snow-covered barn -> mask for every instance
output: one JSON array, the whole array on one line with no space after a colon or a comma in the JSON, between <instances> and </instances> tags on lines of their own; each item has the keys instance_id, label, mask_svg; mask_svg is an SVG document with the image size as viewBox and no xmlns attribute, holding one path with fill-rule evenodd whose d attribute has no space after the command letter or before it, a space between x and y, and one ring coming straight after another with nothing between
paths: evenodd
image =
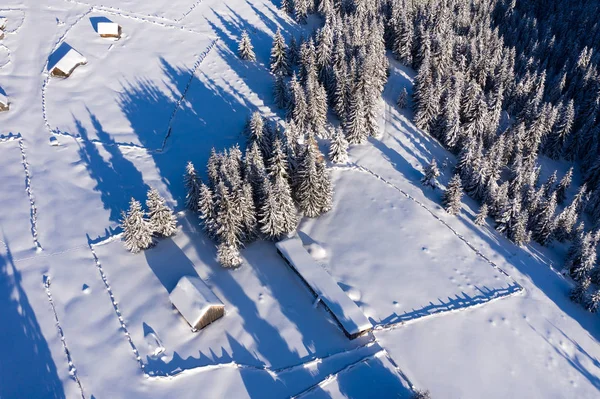
<instances>
[{"instance_id":1,"label":"snow-covered barn","mask_svg":"<svg viewBox=\"0 0 600 399\"><path fill-rule=\"evenodd\" d=\"M54 76L66 78L70 76L72 73L78 66L86 64L87 62L86 58L80 53L73 48L69 47L68 51L64 54L59 59L50 70L51 75Z\"/></svg>"},{"instance_id":2,"label":"snow-covered barn","mask_svg":"<svg viewBox=\"0 0 600 399\"><path fill-rule=\"evenodd\" d=\"M2 92L0 88L0 112L9 110L9 104L8 97L4 94Z\"/></svg>"},{"instance_id":3,"label":"snow-covered barn","mask_svg":"<svg viewBox=\"0 0 600 399\"><path fill-rule=\"evenodd\" d=\"M184 276L178 282L176 286L171 292L169 296L172 303L179 312L194 330L199 330L220 318L224 315L224 305L204 282L199 277Z\"/></svg>"},{"instance_id":4,"label":"snow-covered barn","mask_svg":"<svg viewBox=\"0 0 600 399\"><path fill-rule=\"evenodd\" d=\"M102 37L107 38L121 38L121 27L117 23L111 22L99 22L97 25L98 34Z\"/></svg>"},{"instance_id":5,"label":"snow-covered barn","mask_svg":"<svg viewBox=\"0 0 600 399\"><path fill-rule=\"evenodd\" d=\"M337 322L348 338L353 339L371 330L373 326L355 302L351 300L332 277L324 268L317 263L305 249L298 235L276 243L278 252L321 302Z\"/></svg>"}]
</instances>

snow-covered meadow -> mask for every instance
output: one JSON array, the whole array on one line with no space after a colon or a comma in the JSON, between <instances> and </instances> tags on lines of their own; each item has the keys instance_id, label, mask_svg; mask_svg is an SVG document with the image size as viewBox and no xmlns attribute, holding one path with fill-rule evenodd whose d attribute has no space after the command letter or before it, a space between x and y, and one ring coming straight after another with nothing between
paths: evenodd
<instances>
[{"instance_id":1,"label":"snow-covered meadow","mask_svg":"<svg viewBox=\"0 0 600 399\"><path fill-rule=\"evenodd\" d=\"M308 250L373 323L374 332L349 341L322 305L315 305L311 292L278 255L273 242L255 242L242 250L243 266L235 270L223 269L216 261L216 245L201 231L197 217L184 210L183 174L187 160L205 166L211 147L221 149L246 139L241 135L246 119L255 109L270 117L284 116L274 106L268 60L272 37L278 29L295 36L320 22L312 19L301 28L268 0L126 0L3 0L0 15L8 18L5 38L0 41L0 88L10 97L11 109L0 114L0 241L0 341L8 343L0 356L0 398L26 398L319 397L411 397L413 388L430 390L434 398L570 398L596 398L600 387L600 325L596 316L568 301L569 282L558 273L561 258L550 248L519 248L487 226L478 227L472 222L478 206L467 198L458 218L441 209L441 191L421 186L422 171L432 158L445 160L440 183L447 184L455 157L410 122L411 113L394 108L395 100L403 88L411 90L414 73L394 62L381 106L381 137L351 148L349 163L331 167L335 193L333 210L319 218L300 222L299 235ZM178 212L178 234L139 254L127 253L118 234L118 218L132 196L143 201L150 186L156 188ZM168 293L183 275L200 276L225 305L225 317L195 334L168 301ZM65 42L88 59L68 79L50 78L46 67ZM237 39L247 29L256 49L258 63L248 65L236 57ZM124 31L119 41L99 37L94 25L103 20L117 21Z\"/></svg>"}]
</instances>

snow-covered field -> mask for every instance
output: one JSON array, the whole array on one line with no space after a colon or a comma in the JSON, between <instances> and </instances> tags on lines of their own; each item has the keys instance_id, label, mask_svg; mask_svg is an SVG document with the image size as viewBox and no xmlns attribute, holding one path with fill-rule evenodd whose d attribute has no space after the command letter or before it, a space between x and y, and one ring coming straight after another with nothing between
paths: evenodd
<instances>
[{"instance_id":1,"label":"snow-covered field","mask_svg":"<svg viewBox=\"0 0 600 399\"><path fill-rule=\"evenodd\" d=\"M558 273L561 258L550 248L518 248L487 226L474 226L475 203L467 199L459 217L449 216L440 206L441 190L426 189L418 182L432 157L444 161L440 183L447 184L455 158L411 123L409 113L398 111L393 104L404 86L411 90L413 73L394 62L382 102L381 137L351 148L349 164L332 167L335 209L315 220L302 220L298 234L315 260L326 269L375 326L373 333L349 341L323 306L316 306L309 290L278 255L273 243L257 242L242 250L244 265L235 271L219 267L214 244L200 230L196 216L183 211L184 188L181 177L188 159L202 169L212 146L221 149L244 139L241 134L246 118L257 109L267 116L283 116L273 105L271 79L267 67L272 37L278 28L290 35L303 30L268 0L126 0L3 0L0 15L9 18L5 38L0 41L0 89L10 97L11 110L0 114L0 321L0 342L5 343L0 358L0 398L51 398L332 397L411 397L411 387L430 390L434 398L596 398L600 389L600 324L598 318L568 300L569 283ZM178 234L139 254L128 253L116 235L119 215L132 196L142 201L149 187L155 187L178 212ZM183 275L201 276L225 305L225 317L195 334L168 301L168 293ZM48 77L47 65L66 42L88 59L66 80ZM235 54L242 30L248 30L257 52L257 64L242 63ZM124 30L121 40L99 38L94 25L106 19L119 23Z\"/></svg>"}]
</instances>

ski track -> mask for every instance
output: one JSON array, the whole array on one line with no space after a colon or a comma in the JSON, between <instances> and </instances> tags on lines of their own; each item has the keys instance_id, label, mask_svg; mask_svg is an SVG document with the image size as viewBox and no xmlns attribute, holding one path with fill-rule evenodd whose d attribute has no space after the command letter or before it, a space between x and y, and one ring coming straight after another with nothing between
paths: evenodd
<instances>
[{"instance_id":1,"label":"ski track","mask_svg":"<svg viewBox=\"0 0 600 399\"><path fill-rule=\"evenodd\" d=\"M31 175L29 169L29 165L26 156L25 147L23 138L19 135L18 141L22 158L22 162L25 173L25 188L30 201L30 215L31 231L35 248L40 251L43 250L42 246L38 239L37 228L37 209L35 203L35 198L32 192L31 183Z\"/></svg>"},{"instance_id":2,"label":"ski track","mask_svg":"<svg viewBox=\"0 0 600 399\"><path fill-rule=\"evenodd\" d=\"M60 323L54 302L52 296L50 289L50 280L45 281L45 289L54 317L59 336L61 340L68 364L69 368L69 373L74 380L77 384L79 388L82 398L85 399L83 387L79 379L77 374L77 370L75 366L72 358L71 353L67 345L65 335Z\"/></svg>"},{"instance_id":3,"label":"ski track","mask_svg":"<svg viewBox=\"0 0 600 399\"><path fill-rule=\"evenodd\" d=\"M181 96L178 100L168 123L168 128L160 148L150 149L140 144L122 142L106 143L97 139L88 140L89 142L105 146L109 145L131 149L141 150L150 153L160 153L164 150L171 134L171 127L179 108L183 102L192 82L195 74L204 60L215 46L219 39L215 38L198 57L191 70L191 76ZM91 6L88 10L77 18L66 30L55 43L50 53L53 54L65 40L70 31L84 18L95 11L99 11L123 17L156 24L165 27L175 28L181 30L187 31L204 36L205 34L195 31L187 29L182 26L175 26L132 15L123 14L115 9L104 9L104 7ZM42 84L42 114L46 128L52 136L59 136L68 137L78 141L82 141L80 136L54 128L50 124L47 112L46 98L48 87L52 79L48 70L49 62L48 58L42 70L45 78ZM63 0L71 3L83 5L89 4L71 0Z\"/></svg>"}]
</instances>

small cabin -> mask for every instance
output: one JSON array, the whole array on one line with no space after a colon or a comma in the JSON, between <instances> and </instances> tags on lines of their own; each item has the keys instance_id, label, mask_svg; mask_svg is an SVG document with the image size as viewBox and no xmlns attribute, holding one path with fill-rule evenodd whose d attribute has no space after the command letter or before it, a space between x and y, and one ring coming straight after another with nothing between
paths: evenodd
<instances>
[{"instance_id":1,"label":"small cabin","mask_svg":"<svg viewBox=\"0 0 600 399\"><path fill-rule=\"evenodd\" d=\"M7 111L9 110L9 104L8 97L1 92L1 88L0 90L0 112Z\"/></svg>"},{"instance_id":2,"label":"small cabin","mask_svg":"<svg viewBox=\"0 0 600 399\"><path fill-rule=\"evenodd\" d=\"M97 30L99 35L104 38L117 38L117 39L121 37L121 27L117 23L111 22L99 22L97 26Z\"/></svg>"},{"instance_id":3,"label":"small cabin","mask_svg":"<svg viewBox=\"0 0 600 399\"><path fill-rule=\"evenodd\" d=\"M53 76L65 78L69 77L77 67L81 65L85 65L87 62L86 58L80 53L74 49L69 47L68 51L63 55L59 59L50 70L51 75Z\"/></svg>"},{"instance_id":4,"label":"small cabin","mask_svg":"<svg viewBox=\"0 0 600 399\"><path fill-rule=\"evenodd\" d=\"M194 331L200 330L220 318L224 316L224 305L204 282L199 277L184 276L178 282L176 286L171 292L169 296L172 303Z\"/></svg>"},{"instance_id":5,"label":"small cabin","mask_svg":"<svg viewBox=\"0 0 600 399\"><path fill-rule=\"evenodd\" d=\"M5 17L1 17L0 15L0 31L6 30L5 29L7 25L7 18Z\"/></svg>"}]
</instances>

